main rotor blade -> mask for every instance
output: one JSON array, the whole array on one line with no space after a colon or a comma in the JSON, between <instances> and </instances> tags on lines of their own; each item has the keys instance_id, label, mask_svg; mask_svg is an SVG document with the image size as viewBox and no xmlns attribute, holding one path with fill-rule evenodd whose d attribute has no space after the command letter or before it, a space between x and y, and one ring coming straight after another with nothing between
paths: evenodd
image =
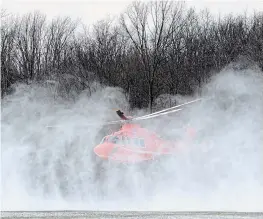
<instances>
[{"instance_id":1,"label":"main rotor blade","mask_svg":"<svg viewBox=\"0 0 263 219\"><path fill-rule=\"evenodd\" d=\"M101 122L98 124L108 125L115 124L119 124L127 122L128 121L118 120L117 121ZM89 124L82 125L78 125L78 127L88 127L95 126L99 123L87 123ZM66 126L58 125L53 125L55 126L49 125L44 126L47 128L59 128L64 127Z\"/></svg>"},{"instance_id":2,"label":"main rotor blade","mask_svg":"<svg viewBox=\"0 0 263 219\"><path fill-rule=\"evenodd\" d=\"M153 115L149 115L144 117L140 117L132 119L132 121L137 121L149 119L164 115L165 115L176 112L183 110L184 109L173 109L175 110L171 110L167 112L164 112Z\"/></svg>"},{"instance_id":3,"label":"main rotor blade","mask_svg":"<svg viewBox=\"0 0 263 219\"><path fill-rule=\"evenodd\" d=\"M106 122L100 122L104 125L121 124L128 123L133 121L137 121L144 120L157 117L163 115L165 115L171 113L177 112L183 110L182 108L178 109L176 109L182 106L197 102L198 101L203 100L203 98L200 98L198 99L181 104L176 106L159 111L153 113L138 117L132 118L128 120L118 120ZM90 123L86 125L82 125L81 127L88 127L97 125L96 123L92 124ZM64 127L62 126L57 126L47 125L46 128L55 128Z\"/></svg>"},{"instance_id":4,"label":"main rotor blade","mask_svg":"<svg viewBox=\"0 0 263 219\"><path fill-rule=\"evenodd\" d=\"M169 108L159 111L149 114L139 117L135 118L138 119L145 118L150 116L150 117L154 115L169 111L180 107L186 105L202 100L202 98L201 98L191 101L178 105L177 105L173 107ZM172 111L175 112L177 111Z\"/></svg>"}]
</instances>

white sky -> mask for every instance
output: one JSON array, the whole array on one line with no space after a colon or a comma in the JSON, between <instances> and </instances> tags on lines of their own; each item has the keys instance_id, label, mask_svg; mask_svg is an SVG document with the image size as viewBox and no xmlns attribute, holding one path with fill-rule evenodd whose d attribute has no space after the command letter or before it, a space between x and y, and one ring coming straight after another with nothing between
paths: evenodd
<instances>
[{"instance_id":1,"label":"white sky","mask_svg":"<svg viewBox=\"0 0 263 219\"><path fill-rule=\"evenodd\" d=\"M7 9L7 12L17 14L15 13L22 14L36 10L38 10L43 13L46 14L48 19L58 16L69 16L73 19L81 18L84 23L89 25L101 19L106 18L107 15L113 16L118 15L125 10L128 5L132 1L128 0L106 0L102 1L96 0L32 0L2 0L1 5L2 9ZM263 0L204 0L187 0L187 5L192 6L199 10L203 9L207 7L214 15L231 13L235 14L244 12L246 9L248 13L253 13L254 10L263 12Z\"/></svg>"}]
</instances>

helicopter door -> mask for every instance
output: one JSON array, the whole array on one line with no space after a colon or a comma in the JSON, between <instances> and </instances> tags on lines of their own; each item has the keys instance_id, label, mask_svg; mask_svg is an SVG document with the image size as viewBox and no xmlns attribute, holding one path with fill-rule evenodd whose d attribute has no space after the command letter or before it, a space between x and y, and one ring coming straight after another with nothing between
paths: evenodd
<instances>
[{"instance_id":1,"label":"helicopter door","mask_svg":"<svg viewBox=\"0 0 263 219\"><path fill-rule=\"evenodd\" d=\"M123 137L123 144L124 146L128 146L132 143L131 142L129 138L130 137L124 136Z\"/></svg>"}]
</instances>

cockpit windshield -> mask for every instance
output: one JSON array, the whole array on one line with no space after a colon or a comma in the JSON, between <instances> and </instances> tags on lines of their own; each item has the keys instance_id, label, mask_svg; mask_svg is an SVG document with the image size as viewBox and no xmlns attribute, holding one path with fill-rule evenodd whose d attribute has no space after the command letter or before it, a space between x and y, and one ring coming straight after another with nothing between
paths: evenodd
<instances>
[{"instance_id":1,"label":"cockpit windshield","mask_svg":"<svg viewBox=\"0 0 263 219\"><path fill-rule=\"evenodd\" d=\"M133 138L126 136L109 136L106 140L106 138L103 139L101 143L105 142L105 141L115 144L126 146L130 146L145 147L145 144L144 139L140 138Z\"/></svg>"},{"instance_id":2,"label":"cockpit windshield","mask_svg":"<svg viewBox=\"0 0 263 219\"><path fill-rule=\"evenodd\" d=\"M111 136L108 138L108 142L116 144L120 144L118 143L120 140L120 138L118 136Z\"/></svg>"}]
</instances>

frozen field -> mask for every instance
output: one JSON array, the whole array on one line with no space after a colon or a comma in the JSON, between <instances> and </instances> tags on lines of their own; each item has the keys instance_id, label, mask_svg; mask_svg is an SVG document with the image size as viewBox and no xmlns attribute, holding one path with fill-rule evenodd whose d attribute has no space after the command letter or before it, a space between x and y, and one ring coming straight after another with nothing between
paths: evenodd
<instances>
[{"instance_id":1,"label":"frozen field","mask_svg":"<svg viewBox=\"0 0 263 219\"><path fill-rule=\"evenodd\" d=\"M203 219L258 218L263 219L263 213L228 213L232 212L263 212L262 139L262 103L263 97L262 89L263 77L253 77L253 71L234 73L230 71L221 74L211 82L202 97L217 97L186 109L179 115L148 121L142 126L155 131L161 136L174 137L175 141L185 138L186 150L179 150L173 158L143 168L129 167L124 169L116 167L105 168L95 163L93 149L105 135L103 129L105 121L115 121L110 110L117 106L122 109L126 103L123 97L123 103L117 101L121 100L119 91L111 90L114 95L111 102L107 103L109 90L105 88L88 98L80 96L76 102L72 103L55 101L50 91L44 88L25 86L18 87L17 91L3 100L2 106L1 137L1 200L2 218L150 218L199 218ZM194 127L197 133L194 139L186 137L187 127ZM53 129L46 128L47 125L56 125ZM86 124L96 124L92 129Z\"/></svg>"},{"instance_id":2,"label":"frozen field","mask_svg":"<svg viewBox=\"0 0 263 219\"><path fill-rule=\"evenodd\" d=\"M189 219L193 218L204 219L215 219L213 218L220 219L236 219L263 218L263 213L249 213L241 212L243 213L227 212L158 212L160 211L154 212L135 212L125 211L127 212L115 211L108 212L100 211L53 211L51 212L2 212L1 218L54 218L52 219L59 218L109 218L113 219L114 218L149 218L153 219L158 218L166 218Z\"/></svg>"}]
</instances>

